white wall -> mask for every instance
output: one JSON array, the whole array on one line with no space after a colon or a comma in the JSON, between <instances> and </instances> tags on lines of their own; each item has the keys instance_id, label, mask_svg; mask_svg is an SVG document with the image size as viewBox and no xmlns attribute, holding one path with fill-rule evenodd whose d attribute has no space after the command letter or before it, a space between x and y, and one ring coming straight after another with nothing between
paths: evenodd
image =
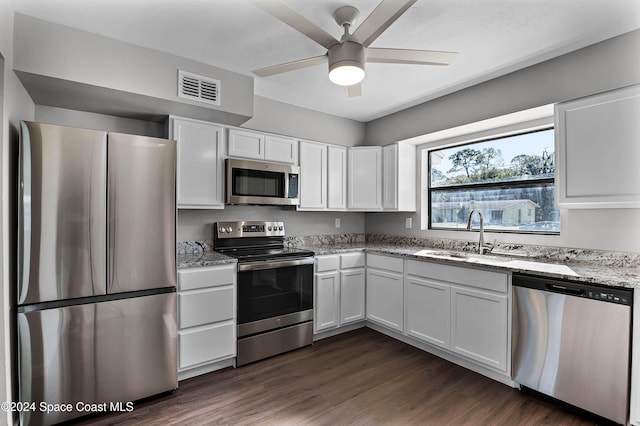
<instances>
[{"instance_id":1,"label":"white wall","mask_svg":"<svg viewBox=\"0 0 640 426\"><path fill-rule=\"evenodd\" d=\"M31 120L34 116L34 105L12 70L13 66L13 10L10 0L0 0L0 52L2 69L0 73L0 110L2 118L0 125L2 145L1 156L2 169L0 191L2 198L2 228L1 233L2 239L0 268L1 272L0 295L0 305L2 309L0 320L0 401L11 401L12 396L10 334L10 319L14 314L11 307L15 284L15 252L12 241L15 225L15 215L12 208L15 203L10 202L16 194L15 168L17 149L19 120L24 119ZM0 425L12 423L11 413L4 412L0 417Z\"/></svg>"},{"instance_id":2,"label":"white wall","mask_svg":"<svg viewBox=\"0 0 640 426\"><path fill-rule=\"evenodd\" d=\"M526 109L568 100L634 84L640 84L640 29L495 79L490 81L373 121L366 125L366 144L383 144L406 139ZM640 252L640 209L595 209L591 210L561 210L561 234L557 236L542 236L499 234L487 234L486 241L511 242L554 246L635 252ZM468 240L477 240L477 233L450 231L420 230L421 211L414 214L390 213L367 213L366 218L366 232ZM413 217L413 230L404 227L406 217ZM418 170L423 169L421 156L418 152Z\"/></svg>"}]
</instances>

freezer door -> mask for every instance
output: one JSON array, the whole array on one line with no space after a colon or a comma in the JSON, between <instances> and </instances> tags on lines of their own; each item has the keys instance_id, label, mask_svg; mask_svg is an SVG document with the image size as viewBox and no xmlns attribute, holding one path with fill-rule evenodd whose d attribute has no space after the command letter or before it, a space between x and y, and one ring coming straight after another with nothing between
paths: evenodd
<instances>
[{"instance_id":1,"label":"freezer door","mask_svg":"<svg viewBox=\"0 0 640 426\"><path fill-rule=\"evenodd\" d=\"M111 402L128 402L177 388L176 327L176 293L162 294L24 313L18 313L19 372L19 393L21 402L34 402L38 410L21 412L22 424L27 425L51 424L88 414L76 409L78 403L105 403L108 408ZM41 403L52 404L73 404L74 410L70 412L54 411L50 413L42 412L39 408Z\"/></svg>"},{"instance_id":2,"label":"freezer door","mask_svg":"<svg viewBox=\"0 0 640 426\"><path fill-rule=\"evenodd\" d=\"M117 293L129 291L176 286L175 244L175 224L176 146L175 141L171 140L129 135L116 133L108 133L108 222L109 226L108 245L108 293Z\"/></svg>"},{"instance_id":3,"label":"freezer door","mask_svg":"<svg viewBox=\"0 0 640 426\"><path fill-rule=\"evenodd\" d=\"M107 132L21 121L19 162L18 267L18 305L105 294L106 282L106 184Z\"/></svg>"}]
</instances>

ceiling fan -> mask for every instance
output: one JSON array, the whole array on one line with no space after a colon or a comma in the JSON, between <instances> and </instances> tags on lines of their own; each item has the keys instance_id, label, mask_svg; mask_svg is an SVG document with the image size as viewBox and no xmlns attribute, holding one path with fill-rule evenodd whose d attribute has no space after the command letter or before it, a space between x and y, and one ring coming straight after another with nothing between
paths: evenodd
<instances>
[{"instance_id":1,"label":"ceiling fan","mask_svg":"<svg viewBox=\"0 0 640 426\"><path fill-rule=\"evenodd\" d=\"M333 16L338 25L344 28L344 33L341 39L337 40L331 35L279 0L251 0L251 2L265 11L327 49L327 54L254 70L253 73L260 77L265 77L308 67L327 62L329 67L329 79L334 83L346 87L347 96L360 96L362 92L360 84L365 75L365 62L382 63L436 65L448 65L458 53L453 52L369 47L379 36L417 0L383 0L354 32L350 32L352 26L359 14L359 10L351 6L344 6L335 10Z\"/></svg>"}]
</instances>

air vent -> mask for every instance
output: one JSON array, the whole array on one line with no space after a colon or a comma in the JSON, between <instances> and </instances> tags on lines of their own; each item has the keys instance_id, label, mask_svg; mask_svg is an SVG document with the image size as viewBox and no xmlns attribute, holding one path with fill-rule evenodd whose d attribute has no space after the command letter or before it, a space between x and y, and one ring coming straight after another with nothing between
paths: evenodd
<instances>
[{"instance_id":1,"label":"air vent","mask_svg":"<svg viewBox=\"0 0 640 426\"><path fill-rule=\"evenodd\" d=\"M178 96L183 98L215 105L220 105L220 81L191 73L185 71L179 70L178 83Z\"/></svg>"}]
</instances>

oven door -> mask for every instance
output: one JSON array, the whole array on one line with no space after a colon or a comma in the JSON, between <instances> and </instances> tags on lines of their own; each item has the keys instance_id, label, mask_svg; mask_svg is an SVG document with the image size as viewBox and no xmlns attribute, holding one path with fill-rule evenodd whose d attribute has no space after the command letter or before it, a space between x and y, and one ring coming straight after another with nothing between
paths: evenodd
<instances>
[{"instance_id":1,"label":"oven door","mask_svg":"<svg viewBox=\"0 0 640 426\"><path fill-rule=\"evenodd\" d=\"M313 271L314 257L292 259L265 261L238 264L238 337L245 336L306 321L313 320Z\"/></svg>"}]
</instances>

